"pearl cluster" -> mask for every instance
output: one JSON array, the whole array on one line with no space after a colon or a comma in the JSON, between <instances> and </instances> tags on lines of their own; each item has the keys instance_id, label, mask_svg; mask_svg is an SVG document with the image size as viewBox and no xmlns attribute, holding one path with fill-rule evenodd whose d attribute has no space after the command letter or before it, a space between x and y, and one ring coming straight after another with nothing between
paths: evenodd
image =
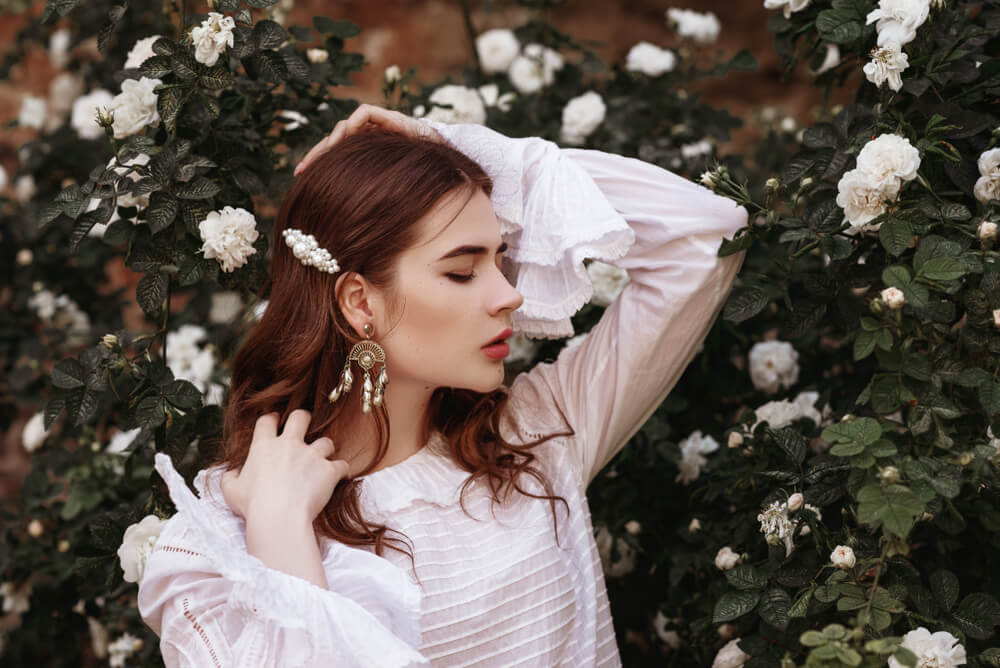
<instances>
[{"instance_id":1,"label":"pearl cluster","mask_svg":"<svg viewBox=\"0 0 1000 668\"><path fill-rule=\"evenodd\" d=\"M292 251L295 257L300 260L304 265L316 267L322 271L332 274L340 270L339 264L331 256L327 250L319 247L317 242L312 234L303 234L300 230L293 228L286 228L282 234L286 244Z\"/></svg>"}]
</instances>

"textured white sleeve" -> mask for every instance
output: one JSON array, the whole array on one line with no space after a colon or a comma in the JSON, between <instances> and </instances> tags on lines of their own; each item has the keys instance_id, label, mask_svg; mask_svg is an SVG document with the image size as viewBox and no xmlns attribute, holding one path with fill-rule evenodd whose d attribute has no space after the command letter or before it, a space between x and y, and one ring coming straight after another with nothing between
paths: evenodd
<instances>
[{"instance_id":1,"label":"textured white sleeve","mask_svg":"<svg viewBox=\"0 0 1000 668\"><path fill-rule=\"evenodd\" d=\"M236 518L208 499L195 497L163 453L156 455L156 467L167 483L178 512L167 522L147 562L139 589L140 615L160 637L162 653L166 666L382 666L389 668L429 665L416 648L420 645L419 614L419 590L399 569L371 553L334 543L323 559L331 589L324 589L298 577L269 568L234 543Z\"/></svg>"}]
</instances>

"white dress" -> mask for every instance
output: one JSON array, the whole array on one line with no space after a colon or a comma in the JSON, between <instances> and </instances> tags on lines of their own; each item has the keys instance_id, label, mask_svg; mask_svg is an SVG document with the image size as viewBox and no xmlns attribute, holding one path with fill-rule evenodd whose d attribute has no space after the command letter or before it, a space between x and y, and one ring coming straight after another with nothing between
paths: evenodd
<instances>
[{"instance_id":1,"label":"white dress","mask_svg":"<svg viewBox=\"0 0 1000 668\"><path fill-rule=\"evenodd\" d=\"M495 180L494 207L520 264L512 270L522 294L535 298L520 328L548 337L565 333L569 315L591 295L580 283L583 257L596 257L629 271L630 283L578 346L563 351L555 362L542 364L514 378L503 434L512 442L564 430L563 415L576 434L552 439L535 449L538 465L567 504L557 503L558 541L549 502L524 496L493 510L483 487L473 486L466 496L466 513L459 503L459 490L467 475L450 461L441 435L435 432L422 450L400 463L364 477L361 501L366 515L404 533L412 543L416 579L408 558L390 549L382 556L323 539L322 554L329 590L268 567L246 552L245 523L226 506L218 484L220 469L199 472L196 498L162 453L156 462L179 512L169 520L150 555L138 593L141 616L158 634L167 666L619 666L620 661L585 492L587 485L656 409L693 358L731 288L745 253L718 258L720 240L746 224L746 210L696 184L646 162L591 150L563 148L539 138L509 139L479 126L458 125L441 131L452 145L479 161ZM537 492L542 488L526 476L521 484ZM539 236L542 224L560 236Z\"/></svg>"}]
</instances>

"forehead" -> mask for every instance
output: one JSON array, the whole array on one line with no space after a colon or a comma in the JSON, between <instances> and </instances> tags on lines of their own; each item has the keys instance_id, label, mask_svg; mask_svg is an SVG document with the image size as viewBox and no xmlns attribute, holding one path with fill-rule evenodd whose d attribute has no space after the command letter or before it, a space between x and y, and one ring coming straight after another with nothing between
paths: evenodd
<instances>
[{"instance_id":1,"label":"forehead","mask_svg":"<svg viewBox=\"0 0 1000 668\"><path fill-rule=\"evenodd\" d=\"M418 222L418 237L413 249L422 255L434 255L433 260L455 247L462 245L472 245L497 246L501 241L499 224L489 198L481 189L476 188L471 191L465 189L450 193L439 201L433 209Z\"/></svg>"}]
</instances>

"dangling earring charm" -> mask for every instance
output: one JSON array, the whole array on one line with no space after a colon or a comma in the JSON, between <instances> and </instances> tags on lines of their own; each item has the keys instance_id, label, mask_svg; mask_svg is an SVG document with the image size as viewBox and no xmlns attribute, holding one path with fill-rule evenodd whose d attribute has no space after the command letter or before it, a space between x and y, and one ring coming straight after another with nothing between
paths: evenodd
<instances>
[{"instance_id":1,"label":"dangling earring charm","mask_svg":"<svg viewBox=\"0 0 1000 668\"><path fill-rule=\"evenodd\" d=\"M371 323L365 323L364 328L366 340L359 342L353 346L345 363L338 386L332 390L328 398L331 403L336 402L342 394L349 392L352 386L353 378L350 368L350 361L357 361L363 371L362 402L362 413L371 413L371 407L381 405L383 400L385 387L389 381L385 360L384 350L375 342L370 340L373 329ZM383 364L377 379L374 384L369 373L377 363Z\"/></svg>"}]
</instances>

